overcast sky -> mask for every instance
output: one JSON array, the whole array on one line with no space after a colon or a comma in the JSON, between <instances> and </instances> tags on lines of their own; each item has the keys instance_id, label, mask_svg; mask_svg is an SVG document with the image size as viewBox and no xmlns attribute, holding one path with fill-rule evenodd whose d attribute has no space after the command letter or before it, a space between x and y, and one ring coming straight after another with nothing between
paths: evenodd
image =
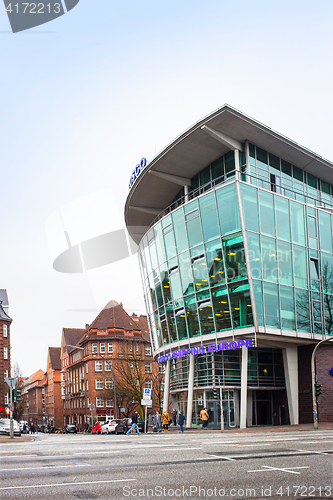
<instances>
[{"instance_id":1,"label":"overcast sky","mask_svg":"<svg viewBox=\"0 0 333 500\"><path fill-rule=\"evenodd\" d=\"M59 213L68 220L72 237L79 241L121 226L130 173L143 156L149 160L174 138L199 119L226 103L327 158L333 160L331 133L332 102L333 6L331 1L299 1L169 0L165 2L145 0L81 0L72 11L52 22L25 32L12 34L5 9L0 1L0 69L1 213L0 288L7 288L10 303L12 363L18 362L25 377L41 368L46 370L47 346L60 346L62 327L83 328L110 299L122 302L129 313L145 314L136 258L132 257L115 266L105 266L90 273L77 275L57 273L51 265L58 250L54 218Z\"/></svg>"}]
</instances>

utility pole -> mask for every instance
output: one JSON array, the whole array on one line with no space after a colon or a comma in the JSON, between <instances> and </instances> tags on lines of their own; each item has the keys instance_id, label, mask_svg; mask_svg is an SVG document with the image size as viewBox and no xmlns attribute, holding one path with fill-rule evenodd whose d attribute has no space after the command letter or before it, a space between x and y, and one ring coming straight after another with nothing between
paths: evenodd
<instances>
[{"instance_id":1,"label":"utility pole","mask_svg":"<svg viewBox=\"0 0 333 500\"><path fill-rule=\"evenodd\" d=\"M7 377L4 379L10 389L9 393L10 395L10 439L14 439L14 433L13 414L14 405L13 400L13 391L16 385L18 377Z\"/></svg>"},{"instance_id":2,"label":"utility pole","mask_svg":"<svg viewBox=\"0 0 333 500\"><path fill-rule=\"evenodd\" d=\"M313 415L314 429L318 431L318 414L317 405L316 384L315 362L315 356L317 348L323 343L328 341L332 341L333 339L331 338L329 339L325 339L317 343L312 353L311 360L311 368L312 384L312 388L313 410Z\"/></svg>"}]
</instances>

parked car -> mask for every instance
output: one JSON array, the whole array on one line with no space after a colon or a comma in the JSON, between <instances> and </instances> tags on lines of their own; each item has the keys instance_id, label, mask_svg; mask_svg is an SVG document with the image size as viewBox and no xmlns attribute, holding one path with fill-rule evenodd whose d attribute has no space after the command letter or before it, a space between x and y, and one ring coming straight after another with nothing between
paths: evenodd
<instances>
[{"instance_id":1,"label":"parked car","mask_svg":"<svg viewBox=\"0 0 333 500\"><path fill-rule=\"evenodd\" d=\"M121 420L119 419L112 419L114 420L110 420L101 427L101 434L108 434L115 433L115 430L117 426Z\"/></svg>"},{"instance_id":2,"label":"parked car","mask_svg":"<svg viewBox=\"0 0 333 500\"><path fill-rule=\"evenodd\" d=\"M20 420L22 421L19 422L19 426L22 433L23 431L23 426L25 425L27 429L29 426L29 425L27 421Z\"/></svg>"},{"instance_id":3,"label":"parked car","mask_svg":"<svg viewBox=\"0 0 333 500\"><path fill-rule=\"evenodd\" d=\"M72 424L70 424L66 425L63 429L63 433L70 433L77 434L78 431L76 425Z\"/></svg>"},{"instance_id":4,"label":"parked car","mask_svg":"<svg viewBox=\"0 0 333 500\"><path fill-rule=\"evenodd\" d=\"M115 434L124 434L129 430L132 425L132 419L130 418L125 418L120 421L115 430ZM140 418L138 418L138 427L140 432L144 433L145 429L144 420Z\"/></svg>"},{"instance_id":5,"label":"parked car","mask_svg":"<svg viewBox=\"0 0 333 500\"><path fill-rule=\"evenodd\" d=\"M97 422L92 426L91 431L92 434L101 434L102 422L99 421Z\"/></svg>"},{"instance_id":6,"label":"parked car","mask_svg":"<svg viewBox=\"0 0 333 500\"><path fill-rule=\"evenodd\" d=\"M0 419L0 435L10 435L10 419L6 418L2 419ZM19 436L21 436L21 432L20 427L17 421L13 419L13 425L14 435Z\"/></svg>"}]
</instances>

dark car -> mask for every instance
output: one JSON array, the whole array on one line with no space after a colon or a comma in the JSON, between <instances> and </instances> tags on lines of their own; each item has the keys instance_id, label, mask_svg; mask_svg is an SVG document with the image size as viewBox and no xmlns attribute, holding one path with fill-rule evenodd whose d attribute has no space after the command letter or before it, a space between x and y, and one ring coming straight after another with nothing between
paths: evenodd
<instances>
[{"instance_id":1,"label":"dark car","mask_svg":"<svg viewBox=\"0 0 333 500\"><path fill-rule=\"evenodd\" d=\"M66 425L64 429L64 433L70 433L77 434L78 431L76 426L73 424L69 424L67 425Z\"/></svg>"},{"instance_id":2,"label":"dark car","mask_svg":"<svg viewBox=\"0 0 333 500\"><path fill-rule=\"evenodd\" d=\"M124 434L129 430L132 425L132 419L130 418L125 418L120 420L120 422L115 429L115 434ZM138 427L140 432L144 433L145 431L144 427L145 427L144 423L144 419L138 418L138 423L137 421Z\"/></svg>"}]
</instances>

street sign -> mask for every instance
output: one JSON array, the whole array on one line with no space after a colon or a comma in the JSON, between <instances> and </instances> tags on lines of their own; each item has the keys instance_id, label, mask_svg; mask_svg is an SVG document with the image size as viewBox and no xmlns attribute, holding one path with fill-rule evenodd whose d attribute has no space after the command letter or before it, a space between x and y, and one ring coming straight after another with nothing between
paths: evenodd
<instances>
[{"instance_id":1,"label":"street sign","mask_svg":"<svg viewBox=\"0 0 333 500\"><path fill-rule=\"evenodd\" d=\"M143 390L143 399L149 399L150 401L151 397L151 389L145 388Z\"/></svg>"},{"instance_id":2,"label":"street sign","mask_svg":"<svg viewBox=\"0 0 333 500\"><path fill-rule=\"evenodd\" d=\"M150 399L145 398L141 400L141 405L144 406L152 406L152 400Z\"/></svg>"},{"instance_id":3,"label":"street sign","mask_svg":"<svg viewBox=\"0 0 333 500\"><path fill-rule=\"evenodd\" d=\"M123 414L125 412L125 408L120 408L120 410Z\"/></svg>"},{"instance_id":4,"label":"street sign","mask_svg":"<svg viewBox=\"0 0 333 500\"><path fill-rule=\"evenodd\" d=\"M89 406L89 408L92 412L93 411L95 410L95 406L92 402Z\"/></svg>"},{"instance_id":5,"label":"street sign","mask_svg":"<svg viewBox=\"0 0 333 500\"><path fill-rule=\"evenodd\" d=\"M8 416L10 413L10 408L8 407L5 408L5 412Z\"/></svg>"},{"instance_id":6,"label":"street sign","mask_svg":"<svg viewBox=\"0 0 333 500\"><path fill-rule=\"evenodd\" d=\"M16 383L18 379L17 377L5 377L4 379L7 384L10 388L14 388L16 385Z\"/></svg>"}]
</instances>

